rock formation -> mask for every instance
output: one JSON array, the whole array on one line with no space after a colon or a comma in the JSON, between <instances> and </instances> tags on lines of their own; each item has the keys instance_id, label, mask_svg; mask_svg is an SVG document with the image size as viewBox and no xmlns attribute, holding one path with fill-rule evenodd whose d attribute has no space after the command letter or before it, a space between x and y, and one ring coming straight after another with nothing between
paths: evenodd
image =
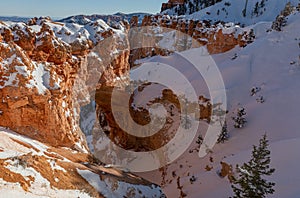
<instances>
[{"instance_id":1,"label":"rock formation","mask_svg":"<svg viewBox=\"0 0 300 198\"><path fill-rule=\"evenodd\" d=\"M223 24L211 24L205 21L195 21L164 15L157 15L153 16L146 16L140 25L137 17L132 17L131 22L119 21L110 26L101 19L87 20L79 24L55 22L48 17L31 19L28 23L0 23L0 125L16 132L46 144L54 148L67 147L89 156L90 149L87 145L85 133L79 125L81 108L96 100L97 114L99 121L104 120L98 127L109 128L106 132L113 142L117 143L124 148L138 151L155 150L163 145L175 135L171 132L166 134L165 133L175 121L174 112L168 112L167 122L161 132L146 141L142 138L138 138L128 135L116 125L110 108L110 96L112 88L119 87L121 96L129 82L129 73L130 67L135 65L136 60L157 55L168 55L175 51L182 51L196 47L206 46L210 54L225 52L237 46L245 46L247 42L246 37L248 33L239 28L227 27ZM178 98L169 89L163 89L163 97L156 98L152 103L163 103L167 109L169 107L166 101L171 101L178 111ZM130 114L137 123L144 125L149 122L149 112L145 109L139 109L129 108ZM211 107L208 99L206 104L199 107L204 113L198 118L210 122ZM170 48L162 44L171 34ZM93 134L94 142L99 140L97 134ZM169 1L174 5L183 1ZM33 161L34 156L23 156ZM2 165L5 166L5 161L1 161ZM134 103L133 97L130 103ZM24 184L26 190L28 184Z\"/></svg>"},{"instance_id":2,"label":"rock formation","mask_svg":"<svg viewBox=\"0 0 300 198\"><path fill-rule=\"evenodd\" d=\"M170 9L174 7L179 5L183 5L186 1L187 0L170 0L166 3L163 3L161 8L161 12L166 11L164 10Z\"/></svg>"},{"instance_id":3,"label":"rock formation","mask_svg":"<svg viewBox=\"0 0 300 198\"><path fill-rule=\"evenodd\" d=\"M90 21L85 25L57 23L48 18L33 18L27 23L8 23L0 22L0 126L8 128L20 134L27 136L26 141L18 135L13 135L11 131L0 132L1 139L0 144L0 177L6 185L12 183L19 183L24 191L37 190L36 181L41 176L46 183L44 188L60 190L77 190L92 197L110 197L116 194L129 197L143 195L140 187L150 190L143 196L160 196L163 194L158 187L129 173L111 168L100 167L98 161L92 156L86 143L86 138L79 126L79 119L80 107L89 103L93 99L97 86L119 85L117 78L123 79L119 82L126 81L129 69L129 44L126 35L128 24L121 22L115 25L118 28L111 28L103 20ZM32 174L23 176L12 167L32 170ZM95 186L95 182L100 182L104 187ZM92 176L100 179L93 181L89 181ZM8 156L11 152L20 154L14 156ZM8 153L3 158L1 153Z\"/></svg>"},{"instance_id":4,"label":"rock formation","mask_svg":"<svg viewBox=\"0 0 300 198\"><path fill-rule=\"evenodd\" d=\"M93 56L87 56L95 45L94 54L96 49L102 57L117 50L123 50L115 57L105 61L101 60L102 64L107 66L105 68L101 67L96 68L106 72L102 75L102 79L105 83L112 82L114 78L128 72L128 60L129 55L128 46L126 41L121 41L119 46L115 44L120 37L114 38L114 41L107 42L105 46L107 50L102 50L97 48L104 39L111 37L115 32L101 20L89 23L88 25L93 28L94 34L88 37L88 30L82 29L83 33L74 31L71 28L64 24L53 22L48 18L33 18L28 24L20 23L9 25L1 23L1 50L0 59L1 63L0 74L0 97L2 101L0 105L1 114L0 125L7 127L17 132L49 144L53 146L64 146L83 150L87 151L85 139L78 125L78 120L79 106L73 99L86 90L90 91L95 88L99 80L100 76L96 79L89 79L89 77L94 78L95 75L85 76L82 80L86 87L79 87L73 86L80 84L79 79L85 75L81 72L85 69L90 71L95 68L95 65Z\"/></svg>"}]
</instances>

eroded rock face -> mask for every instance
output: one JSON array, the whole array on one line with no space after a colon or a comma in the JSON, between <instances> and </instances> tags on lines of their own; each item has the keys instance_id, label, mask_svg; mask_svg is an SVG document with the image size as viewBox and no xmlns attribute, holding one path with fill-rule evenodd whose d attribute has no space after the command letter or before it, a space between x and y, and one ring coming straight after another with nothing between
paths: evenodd
<instances>
[{"instance_id":1,"label":"eroded rock face","mask_svg":"<svg viewBox=\"0 0 300 198\"><path fill-rule=\"evenodd\" d=\"M132 17L130 24L131 28L129 34L130 47L131 51L129 60L131 67L136 66L135 61L140 59L157 55L165 56L169 55L175 51L183 51L194 48L205 46L210 54L214 54L223 53L232 49L237 46L243 47L252 42L255 37L252 30L244 30L238 26L230 23L226 24L221 22L216 24L212 24L208 21L204 21L186 20L185 18L181 17L165 15L149 15L144 17L141 24L138 24L138 17Z\"/></svg>"},{"instance_id":2,"label":"eroded rock face","mask_svg":"<svg viewBox=\"0 0 300 198\"><path fill-rule=\"evenodd\" d=\"M27 53L15 43L11 42L9 44L5 43L1 43L1 80L0 98L1 98L0 108L3 113L1 114L0 125L10 128L22 134L33 138L40 141L48 143L54 146L62 146L73 147L77 142L85 146L85 141L80 132L73 117L73 111L69 110L73 108L72 95L69 90L73 83L74 79L70 74L75 73L79 66L77 62L71 63L66 62L60 65L58 65L53 62L41 62L30 59Z\"/></svg>"},{"instance_id":3,"label":"eroded rock face","mask_svg":"<svg viewBox=\"0 0 300 198\"><path fill-rule=\"evenodd\" d=\"M161 8L161 12L165 11L166 10L174 7L178 5L182 5L187 1L183 0L170 0L166 3L163 3Z\"/></svg>"},{"instance_id":4,"label":"eroded rock face","mask_svg":"<svg viewBox=\"0 0 300 198\"><path fill-rule=\"evenodd\" d=\"M146 16L139 27L137 16L130 21L131 30L126 22L115 23L113 28L109 26L102 20L88 21L82 25L53 22L50 18L34 18L27 23L13 23L9 25L0 22L1 43L0 60L0 97L1 101L0 106L0 126L8 127L20 133L54 146L64 146L78 149L82 151L88 151L85 138L79 126L79 119L80 107L89 104L95 97L96 90L100 88L118 87L122 90L129 81L129 69L135 64L135 60L156 55L167 55L175 51L183 51L194 47L207 46L209 53L220 53L232 49L237 45L244 46L246 33L236 34L242 29L230 27L233 31L227 31L225 25L212 25L208 22L185 20L181 18L155 15L156 16ZM131 147L138 139L116 134L118 141L124 141L124 148ZM148 145L141 144L140 150L147 148L154 149L164 144L158 141L161 137L152 139ZM200 110L207 112L198 118L209 121L211 113L211 107L207 106L203 107L199 106ZM104 117L109 120L111 116L104 106ZM142 113L131 110L133 117ZM164 46L168 39L168 45Z\"/></svg>"},{"instance_id":5,"label":"eroded rock face","mask_svg":"<svg viewBox=\"0 0 300 198\"><path fill-rule=\"evenodd\" d=\"M157 55L165 56L170 54L175 51L184 51L193 48L204 46L208 49L209 53L221 53L229 50L238 45L243 46L247 43L243 36L248 34L238 27L234 28L233 24L221 24L213 25L206 21L194 21L163 15L165 16L146 16L139 26L137 17L133 17L130 22L131 28L129 31L128 38L130 45L130 56L129 60L130 66L136 66L136 60ZM114 82L107 80L113 78L114 75L106 75L104 71L104 76L101 78L95 99L96 104L97 118L99 122L98 127L92 133L93 138L92 143L95 150L94 154L99 158L105 157L110 144L101 144L102 137L98 131L104 132L109 139L115 144L126 150L132 150L137 152L146 151L152 151L161 147L173 137L172 131L176 131L176 122L178 125L179 119L180 111L175 115L170 115L177 111L175 108L173 113L168 112L166 125L159 129L157 134L147 138L139 138L126 132L138 130L134 126L130 124L132 119L139 125L143 126L148 124L150 119L147 107L135 109L130 93L126 93L124 85L118 85ZM199 95L199 101L188 105L195 111L197 120L211 121L213 107L209 100ZM174 108L179 103L174 100L178 97L171 93L163 95L163 92L167 93L172 90L162 90L162 98L158 97L155 101L149 101L149 104L156 103L164 104L165 109L172 108L163 102L172 100ZM118 97L120 102L112 104L112 97ZM127 131L118 124L125 123ZM116 114L112 113L112 106L115 106ZM123 118L117 121L116 116ZM105 149L102 145L108 146ZM115 96L111 96L114 91ZM176 108L180 110L180 105ZM130 114L125 114L128 110ZM241 34L236 33L241 31ZM112 72L107 73L112 74Z\"/></svg>"},{"instance_id":6,"label":"eroded rock face","mask_svg":"<svg viewBox=\"0 0 300 198\"><path fill-rule=\"evenodd\" d=\"M174 137L176 129L179 127L178 119L180 119L180 107L179 100L175 94L171 90L167 89L162 90L162 98L156 98L149 102L151 104L160 103L168 110L167 115L167 120L163 127L155 134L150 137L143 138L134 136L123 130L121 126L125 126L130 131L138 130L130 120L129 116L133 119L136 124L143 126L149 124L151 120L149 112L147 108L134 108L135 104L135 94L142 94L142 92L137 90L133 96L126 92L121 90L114 90L114 97L119 98L116 104L112 99L112 94L114 87L103 87L97 91L96 98L96 102L98 106L98 114L100 122L100 125L104 131L115 144L127 150L133 150L137 152L144 151L153 151L165 145L168 141ZM144 86L158 86L150 83ZM115 114L112 112L112 106L114 106ZM148 132L143 130L139 133L146 133ZM117 121L116 115L120 116ZM129 109L126 104L129 102ZM125 114L129 110L129 115ZM140 89L144 89L141 86Z\"/></svg>"},{"instance_id":7,"label":"eroded rock face","mask_svg":"<svg viewBox=\"0 0 300 198\"><path fill-rule=\"evenodd\" d=\"M0 22L0 126L9 128L20 134L27 136L35 141L19 139L20 135L15 135L18 139L7 138L19 148L29 152L20 153L17 158L13 156L2 159L0 154L0 166L1 172L0 177L4 183L19 183L21 188L25 191L32 191L36 184L34 179L40 175L50 184L49 189L69 190L78 192L83 191L94 197L111 197L116 193L125 197L144 196L159 197L163 195L158 187L125 171L120 171L113 168L106 168L95 163L96 159L90 155L84 135L79 127L79 119L80 107L91 102L98 86L121 86L128 80L130 48L126 35L128 24L124 23L115 24L117 29L110 27L101 20L91 21L84 25L72 24L65 24L53 22L48 18L34 18L28 24L22 23L14 23L10 25ZM33 173L29 176L22 175L9 168L15 166L19 168L24 165L25 169L31 169ZM8 139L2 142L0 152L10 152L14 148L6 148ZM41 150L40 142L36 148L37 140L47 144L47 150ZM7 133L0 133L1 141ZM103 189L99 189L99 185L103 185ZM142 189L147 189L144 195ZM54 169L61 166L60 170ZM93 177L93 182L89 179Z\"/></svg>"},{"instance_id":8,"label":"eroded rock face","mask_svg":"<svg viewBox=\"0 0 300 198\"><path fill-rule=\"evenodd\" d=\"M1 100L0 107L0 126L7 127L19 133L53 146L63 146L72 148L88 153L85 137L79 127L79 118L80 106L89 102L98 83L109 84L115 81L115 77L120 77L128 73L128 60L129 56L128 43L123 35L126 31L123 23L119 25L120 30L111 29L103 20L93 21L85 25L65 24L54 22L49 18L34 18L27 23L14 23L10 24L0 23L1 42L0 47L0 96ZM109 57L107 60L99 57ZM79 32L78 26L81 28Z\"/></svg>"}]
</instances>

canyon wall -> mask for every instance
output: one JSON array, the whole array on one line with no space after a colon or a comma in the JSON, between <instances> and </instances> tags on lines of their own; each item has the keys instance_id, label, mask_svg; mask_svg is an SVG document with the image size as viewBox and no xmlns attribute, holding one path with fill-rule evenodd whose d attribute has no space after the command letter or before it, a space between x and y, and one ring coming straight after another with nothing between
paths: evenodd
<instances>
[{"instance_id":1,"label":"canyon wall","mask_svg":"<svg viewBox=\"0 0 300 198\"><path fill-rule=\"evenodd\" d=\"M49 18L34 18L27 23L0 24L1 39L0 48L0 96L1 100L0 107L0 126L7 127L21 134L54 146L65 146L85 152L88 151L84 135L79 128L79 120L80 106L89 102L92 93L99 81L108 84L113 82L115 78L129 72L128 60L129 54L128 45L125 37L121 37L121 33L116 34L113 29L109 27L101 20L88 23L89 29L84 26L78 27L74 25L67 26L61 23L54 22ZM118 55L114 58L112 53L118 51ZM98 57L110 57L105 60Z\"/></svg>"},{"instance_id":2,"label":"canyon wall","mask_svg":"<svg viewBox=\"0 0 300 198\"><path fill-rule=\"evenodd\" d=\"M135 61L136 60L150 56L159 55L165 56L175 51L184 51L195 47L206 46L209 53L214 54L223 53L232 49L236 46L244 47L249 43L251 43L255 36L248 30L244 30L232 23L228 23L226 24L221 22L216 24L212 24L208 21L202 21L188 20L181 17L165 15L157 15L151 16L149 15L144 17L141 24L138 23L138 17L132 17L130 22L131 30L129 36L132 51L130 61L131 66L133 66ZM149 38L153 39L152 43L156 43L150 47L146 47L150 44ZM142 44L135 44L138 42L142 42L145 47L138 47ZM167 39L169 45L159 44L162 43L166 43ZM139 39L135 39L138 34ZM146 36L141 36L143 34Z\"/></svg>"},{"instance_id":3,"label":"canyon wall","mask_svg":"<svg viewBox=\"0 0 300 198\"><path fill-rule=\"evenodd\" d=\"M118 87L122 90L129 82L129 73L130 67L134 66L136 60L157 55L167 55L177 51L182 51L196 47L206 46L210 54L225 52L237 46L245 46L249 41L249 33L231 24L211 24L207 21L196 21L188 20L178 17L163 15L145 16L140 25L137 17L132 17L130 23L122 21L109 26L101 19L92 21L87 19L83 26L76 23L66 23L54 22L49 18L33 18L27 23L5 23L1 22L0 27L1 38L0 55L1 66L0 71L0 97L2 101L0 105L0 126L7 127L19 133L49 144L53 146L64 146L88 152L85 136L79 126L80 107L89 104L95 97L96 90L103 88ZM168 40L167 46L163 44Z\"/></svg>"}]
</instances>

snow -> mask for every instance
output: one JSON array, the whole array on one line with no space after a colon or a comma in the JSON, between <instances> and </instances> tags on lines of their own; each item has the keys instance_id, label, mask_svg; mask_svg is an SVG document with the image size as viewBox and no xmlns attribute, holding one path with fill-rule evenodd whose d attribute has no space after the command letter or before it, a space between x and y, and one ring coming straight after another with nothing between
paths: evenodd
<instances>
[{"instance_id":1,"label":"snow","mask_svg":"<svg viewBox=\"0 0 300 198\"><path fill-rule=\"evenodd\" d=\"M44 70L44 65L41 63L36 63L38 64L34 64L35 68L34 72L33 70L32 73L33 79L29 81L31 83L26 85L29 88L33 88L33 87L37 88L39 94L43 94L45 93L47 89L44 84L43 76L48 73Z\"/></svg>"},{"instance_id":2,"label":"snow","mask_svg":"<svg viewBox=\"0 0 300 198\"><path fill-rule=\"evenodd\" d=\"M30 25L30 29L34 32L36 33L40 32L41 28L41 26L39 25L32 25L31 27Z\"/></svg>"},{"instance_id":3,"label":"snow","mask_svg":"<svg viewBox=\"0 0 300 198\"><path fill-rule=\"evenodd\" d=\"M252 145L258 145L258 141L265 132L270 140L271 160L271 166L277 170L268 180L276 182L275 193L272 197L285 197L290 198L297 197L300 193L299 186L300 174L298 170L300 159L297 153L300 144L299 125L299 95L300 85L299 81L300 67L291 65L289 62L297 60L299 53L299 44L300 14L296 13L289 17L287 25L282 32L265 32L270 26L270 22L263 22L251 26L258 35L253 43L244 48L237 47L230 51L222 54L213 55L214 60L219 68L223 77L227 95L227 104L229 112L227 118L230 139L222 144L217 144L205 158L200 159L197 152L190 153L186 151L180 158L166 168L167 174L164 181L159 170L145 173L139 173L139 175L153 182L164 184L163 189L168 197L178 197L181 191L177 190L177 179L180 175L180 183L188 197L197 198L200 194L204 197L228 197L233 195L230 184L226 178L220 178L216 173L221 170L220 161L224 161L234 165L249 161ZM235 129L231 117L235 115L236 110L241 107L245 107L247 113L246 117L247 123L243 129ZM255 95L251 96L251 87L257 87L261 90ZM261 95L267 100L261 104L255 100ZM193 174L198 179L192 185L189 180ZM173 56L172 64L181 64L177 58ZM213 170L208 172L204 169L206 165L212 166ZM188 150L196 148L198 144L194 142ZM193 54L193 49L184 53ZM237 53L237 58L232 60L233 55ZM175 170L176 177L171 176ZM153 56L157 60L162 58ZM212 156L213 162L209 161Z\"/></svg>"},{"instance_id":4,"label":"snow","mask_svg":"<svg viewBox=\"0 0 300 198\"><path fill-rule=\"evenodd\" d=\"M0 152L0 159L5 159L10 157L14 157L22 154L27 154L31 152L36 155L42 155L44 151L46 151L48 147L38 142L39 141L32 140L24 136L15 133L9 130L0 127L0 133L1 137L0 142L0 148L5 148L5 152ZM13 141L13 139L15 139L30 145L34 148L28 148L17 143L18 142Z\"/></svg>"},{"instance_id":5,"label":"snow","mask_svg":"<svg viewBox=\"0 0 300 198\"><path fill-rule=\"evenodd\" d=\"M0 148L4 151L0 153L0 159L6 159L10 158L14 160L6 160L7 165L5 166L12 172L21 174L25 179L31 176L34 178L34 181L32 182L28 192L25 192L19 183L12 183L4 181L0 178L0 197L65 197L91 197L86 193L82 192L78 190L59 190L53 187L50 187L49 181L42 177L41 174L34 169L30 167L26 167L26 164L19 163L18 156L20 156L31 153L33 155L45 155L44 152L49 148L43 144L36 141L15 133L9 130L0 127ZM67 171L58 165L52 160L48 160L53 170L59 170L65 172ZM15 139L21 142L31 145L34 148L29 148L22 145L12 139Z\"/></svg>"},{"instance_id":6,"label":"snow","mask_svg":"<svg viewBox=\"0 0 300 198\"><path fill-rule=\"evenodd\" d=\"M20 185L3 181L4 180L0 179L0 187L1 185L0 192L0 198L14 197L35 198L39 198L60 197L72 198L76 197L85 198L90 198L89 194L78 190L60 190L53 188L46 188L45 185L41 186L37 186L32 189L31 188L29 192L24 191ZM38 185L35 181L33 185Z\"/></svg>"},{"instance_id":7,"label":"snow","mask_svg":"<svg viewBox=\"0 0 300 198\"><path fill-rule=\"evenodd\" d=\"M257 16L252 14L254 10L256 2L261 2L259 1L248 1L246 17L243 16L242 12L245 7L245 1L237 0L225 0L227 1L222 1L212 6L203 9L190 15L186 14L185 19L204 20L211 20L214 22L218 21L231 22L238 24L238 23L243 24L247 26L258 23L259 22L266 21L270 22L275 20L276 16L285 8L286 3L291 2L293 6L297 6L300 0L271 0L265 1L265 6L259 11L263 12ZM163 11L173 16L174 10L170 10ZM231 3L228 7L225 3Z\"/></svg>"},{"instance_id":8,"label":"snow","mask_svg":"<svg viewBox=\"0 0 300 198\"><path fill-rule=\"evenodd\" d=\"M47 160L49 163L52 169L52 170L56 170L61 171L65 173L67 172L65 169L58 165L56 163L54 160Z\"/></svg>"},{"instance_id":9,"label":"snow","mask_svg":"<svg viewBox=\"0 0 300 198\"><path fill-rule=\"evenodd\" d=\"M143 197L142 193L148 197L159 198L161 194L160 189L154 186L146 186L131 184L119 181L111 180L107 178L103 181L100 180L100 176L99 175L87 170L83 170L77 169L78 173L92 186L105 197L119 198L124 197L129 197L127 196L134 198Z\"/></svg>"},{"instance_id":10,"label":"snow","mask_svg":"<svg viewBox=\"0 0 300 198\"><path fill-rule=\"evenodd\" d=\"M2 86L0 86L0 88L4 88L3 87L16 85L17 83L16 79L17 73L11 73L9 77L8 78L6 77L3 78L7 78L4 85Z\"/></svg>"},{"instance_id":11,"label":"snow","mask_svg":"<svg viewBox=\"0 0 300 198\"><path fill-rule=\"evenodd\" d=\"M230 51L222 54L213 55L213 59L219 68L223 78L227 96L228 120L230 139L223 144L205 148L204 154L210 151L209 155L204 158L199 158L199 153L189 153L188 151L198 146L194 141L178 160L168 166L166 178L169 182L164 184L164 189L168 197L178 197L180 192L176 190L176 177L171 176L173 171L180 177L179 181L188 197L209 197L232 196L229 182L219 177L216 172L220 170L220 161L225 161L233 165L249 160L252 145L257 143L262 134L267 132L270 142L272 166L277 170L269 179L276 182L274 197L297 197L300 193L299 187L300 179L299 166L300 159L297 153L300 147L299 122L300 118L298 105L300 85L299 80L300 71L299 46L300 13L295 13L288 17L288 22L281 32L272 31L268 33L274 19L284 7L287 1L266 1L266 11L258 16L250 16L256 1L249 1L246 18L241 15L244 5L244 1L236 0L227 0L232 6L224 6L224 1L195 13L187 16L183 19L208 20L229 22L223 26L219 25L202 31L214 31L220 29L225 33L232 33L239 34L243 31L253 29L256 37L255 41L244 48L237 47ZM148 72L152 72L152 80L163 81L171 87L178 85L178 94L194 91L185 88L190 82L197 95L203 95L218 94L221 88L212 83L213 89L209 90L205 85L205 81L186 67L189 63L181 59L183 55L188 58L194 63L202 63L197 57L200 49L192 49L181 54L176 53L167 57L159 56L136 61L146 66L147 70L140 67L131 70L131 78L136 79L149 79ZM46 196L46 191L53 197L88 197L87 194L77 191L60 191L49 187L49 182L33 169L25 169L11 161L7 161L11 164L7 166L11 171L19 173L26 177L33 174L36 179L30 192L24 192L18 184L12 184L0 180L0 196L35 197L41 197ZM121 40L125 36L123 30L111 28L102 20L92 21L85 18L84 25L72 23L60 24L46 22L61 41L68 43L79 42L84 43L90 38L94 43L103 39L99 33L112 29ZM43 155L47 147L42 144L4 129L0 127L0 148L6 151L0 153L0 159L5 159L25 154ZM79 174L100 192L112 197L126 194L126 189L132 186L121 182L115 183L108 180L102 181L98 175L90 171L78 169ZM50 73L47 64L34 62L33 78L27 86L31 88L36 87L39 93L43 94L49 89L58 89L61 81L59 77L54 87L50 87ZM231 118L241 106L245 107L247 113L246 117L247 123L243 129L234 129ZM158 46L174 50L174 31L162 33L160 28L155 28L158 37L163 37ZM30 75L25 66L15 66L17 71L6 78L4 85L0 87L13 86L18 73L24 76ZM163 178L158 170L139 174L154 182L161 183ZM95 123L95 114L88 114L86 118L82 123L82 127L89 132ZM162 69L166 65L173 65L175 69L184 74L188 82L174 76L176 72L170 73ZM154 99L159 93L147 94L136 98L139 105L146 107L146 98ZM108 140L101 136L95 146L99 150L106 150L110 145ZM22 62L15 55L0 62L5 70L14 60ZM24 23L6 22L6 25L0 24L1 30L6 26L15 26L23 30ZM164 108L150 109L153 115L161 115L165 113ZM27 148L15 142L11 138L17 139L30 145L36 149ZM53 170L67 171L50 160L49 162ZM207 128L207 124L200 123L197 136ZM250 91L252 87L257 87L261 90L252 97ZM36 33L40 31L40 25L32 25L30 30ZM267 101L260 105L256 99L262 95ZM206 64L204 70L207 70L206 75L210 75L211 66ZM190 184L190 179L193 174L197 179L194 184ZM208 172L204 169L206 165L212 166L213 170ZM143 187L141 191L150 193L151 188ZM82 145L77 144L78 149L88 153ZM114 192L107 190L116 184L117 188ZM98 58L98 54L93 52L89 56ZM299 0L291 0L294 5L300 2ZM248 26L241 29L237 23ZM205 142L215 142L212 137ZM91 144L92 139L89 135L87 141ZM70 116L71 112L67 109L66 116ZM222 97L215 97L216 100L222 101ZM5 43L0 43L5 47L10 47ZM207 158L213 157L213 163ZM46 184L46 189L39 184ZM100 26L93 26L96 22ZM32 192L39 192L38 196ZM108 155L114 156L115 152ZM113 55L119 51L113 51Z\"/></svg>"}]
</instances>

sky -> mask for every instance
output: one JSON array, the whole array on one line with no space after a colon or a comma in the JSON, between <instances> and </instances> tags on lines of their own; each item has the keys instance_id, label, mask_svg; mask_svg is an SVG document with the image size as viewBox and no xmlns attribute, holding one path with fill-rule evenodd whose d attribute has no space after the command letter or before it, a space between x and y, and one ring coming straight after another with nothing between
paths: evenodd
<instances>
[{"instance_id":1,"label":"sky","mask_svg":"<svg viewBox=\"0 0 300 198\"><path fill-rule=\"evenodd\" d=\"M84 14L111 14L119 12L127 13L138 12L156 13L160 12L161 5L163 2L167 2L167 0L8 0L1 2L0 11L0 16L30 16L28 17L39 16L64 17L73 15Z\"/></svg>"}]
</instances>

